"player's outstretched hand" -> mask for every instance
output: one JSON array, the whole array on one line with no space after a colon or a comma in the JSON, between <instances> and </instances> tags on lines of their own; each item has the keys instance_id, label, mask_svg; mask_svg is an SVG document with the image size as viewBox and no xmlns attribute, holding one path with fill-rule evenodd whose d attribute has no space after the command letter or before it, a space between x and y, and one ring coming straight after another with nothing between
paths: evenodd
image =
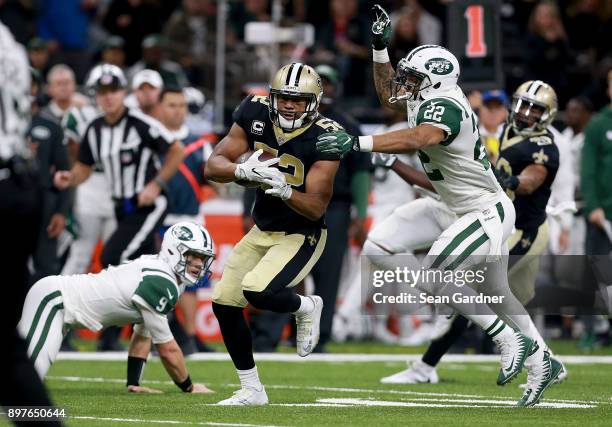
<instances>
[{"instance_id":1,"label":"player's outstretched hand","mask_svg":"<svg viewBox=\"0 0 612 427\"><path fill-rule=\"evenodd\" d=\"M260 149L255 152L243 163L237 165L235 172L235 176L240 180L259 182L263 183L265 178L269 176L270 172L271 166L279 162L280 159L276 157L268 160L260 161L259 158L264 151Z\"/></svg>"},{"instance_id":2,"label":"player's outstretched hand","mask_svg":"<svg viewBox=\"0 0 612 427\"><path fill-rule=\"evenodd\" d=\"M391 22L388 13L380 5L376 4L371 8L372 28L371 26L372 43L372 48L375 50L382 50L388 47L391 36Z\"/></svg>"},{"instance_id":3,"label":"player's outstretched hand","mask_svg":"<svg viewBox=\"0 0 612 427\"><path fill-rule=\"evenodd\" d=\"M159 394L164 393L160 390L148 387L132 385L129 385L127 388L128 392L133 393L142 393L155 394Z\"/></svg>"},{"instance_id":4,"label":"player's outstretched hand","mask_svg":"<svg viewBox=\"0 0 612 427\"><path fill-rule=\"evenodd\" d=\"M204 385L203 384L195 383L194 383L192 388L191 393L198 393L202 394L207 393L215 393L215 392Z\"/></svg>"},{"instance_id":5,"label":"player's outstretched hand","mask_svg":"<svg viewBox=\"0 0 612 427\"><path fill-rule=\"evenodd\" d=\"M341 158L342 157L352 150L358 151L359 146L357 137L350 135L344 131L335 131L322 134L317 137L316 148L321 153L326 154L335 155Z\"/></svg>"}]
</instances>

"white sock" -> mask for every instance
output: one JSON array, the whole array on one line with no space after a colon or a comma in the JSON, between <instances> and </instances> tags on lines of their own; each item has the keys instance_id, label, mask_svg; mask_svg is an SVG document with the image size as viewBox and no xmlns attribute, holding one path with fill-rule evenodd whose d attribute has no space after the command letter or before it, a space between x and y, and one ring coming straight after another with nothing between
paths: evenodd
<instances>
[{"instance_id":1,"label":"white sock","mask_svg":"<svg viewBox=\"0 0 612 427\"><path fill-rule=\"evenodd\" d=\"M292 314L299 315L301 315L310 313L314 311L315 306L313 300L310 298L299 295L298 295L300 299L301 303L299 309Z\"/></svg>"},{"instance_id":2,"label":"white sock","mask_svg":"<svg viewBox=\"0 0 612 427\"><path fill-rule=\"evenodd\" d=\"M260 381L258 373L256 365L254 368L246 370L237 370L237 371L242 388L249 388L254 389L258 391L262 390L263 386Z\"/></svg>"}]
</instances>

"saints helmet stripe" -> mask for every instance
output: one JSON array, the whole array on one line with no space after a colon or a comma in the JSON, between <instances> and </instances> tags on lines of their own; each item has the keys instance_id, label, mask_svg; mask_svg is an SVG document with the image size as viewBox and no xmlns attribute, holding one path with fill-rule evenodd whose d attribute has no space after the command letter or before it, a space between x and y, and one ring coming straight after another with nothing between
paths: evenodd
<instances>
[{"instance_id":1,"label":"saints helmet stripe","mask_svg":"<svg viewBox=\"0 0 612 427\"><path fill-rule=\"evenodd\" d=\"M299 77L304 66L303 64L299 63L295 63L291 75L290 82L289 84L297 87L298 85Z\"/></svg>"},{"instance_id":2,"label":"saints helmet stripe","mask_svg":"<svg viewBox=\"0 0 612 427\"><path fill-rule=\"evenodd\" d=\"M532 95L536 95L538 90L542 87L543 83L541 80L534 80L527 89L527 94Z\"/></svg>"},{"instance_id":3,"label":"saints helmet stripe","mask_svg":"<svg viewBox=\"0 0 612 427\"><path fill-rule=\"evenodd\" d=\"M298 73L296 79L295 85L298 86L299 86L300 77L302 72L305 68L303 65L301 65L298 71Z\"/></svg>"},{"instance_id":4,"label":"saints helmet stripe","mask_svg":"<svg viewBox=\"0 0 612 427\"><path fill-rule=\"evenodd\" d=\"M285 83L286 86L288 86L290 81L290 77L293 69L295 65L295 63L292 63L289 67L287 73Z\"/></svg>"}]
</instances>

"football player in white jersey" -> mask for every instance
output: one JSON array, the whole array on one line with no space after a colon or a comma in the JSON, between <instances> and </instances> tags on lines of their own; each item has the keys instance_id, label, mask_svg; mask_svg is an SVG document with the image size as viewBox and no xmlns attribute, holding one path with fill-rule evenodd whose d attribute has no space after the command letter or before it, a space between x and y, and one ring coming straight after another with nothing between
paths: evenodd
<instances>
[{"instance_id":1,"label":"football player in white jersey","mask_svg":"<svg viewBox=\"0 0 612 427\"><path fill-rule=\"evenodd\" d=\"M135 324L129 350L128 371L128 391L135 392L153 391L140 386L139 382L152 342L155 346L167 372L180 389L185 392L209 392L205 385L192 383L185 364L183 355L170 330L166 316L174 307L187 284L195 283L207 274L215 256L212 238L204 227L188 222L180 222L169 228L164 236L160 253L156 255L145 255L116 267L112 266L99 273L67 276L49 276L38 281L27 294L18 330L27 343L29 354L39 375L43 379L58 353L64 330L75 327L99 331L105 327Z\"/></svg>"},{"instance_id":2,"label":"football player in white jersey","mask_svg":"<svg viewBox=\"0 0 612 427\"><path fill-rule=\"evenodd\" d=\"M462 296L474 296L476 292L467 285L460 288L438 282L417 282L416 287L426 293L442 297L459 312L479 326L496 342L501 353L501 368L496 383L504 386L517 376L525 365L528 371L528 387L517 405L531 406L536 404L561 371L561 365L552 360L526 311L510 291L507 276L507 240L513 230L515 211L512 203L498 184L479 136L476 117L458 84L460 67L455 55L438 45L423 45L412 50L393 69L386 49L391 32L389 16L378 4L373 9L375 16L372 28L375 85L380 99L384 105L406 111L411 128L373 136L352 136L340 131L318 136L317 149L324 153L342 155L351 150L391 153L402 153L417 149L428 178L441 199L456 217L450 224L442 209L431 209L425 206L415 206L403 228L395 230L389 241L371 234L363 250L378 267L389 269L408 267L415 272L421 269L452 271L480 267L487 277L478 290L483 294L501 296L502 303L489 306L474 302L472 306L454 301L454 295L461 289ZM424 264L385 256L420 246L431 248Z\"/></svg>"}]
</instances>

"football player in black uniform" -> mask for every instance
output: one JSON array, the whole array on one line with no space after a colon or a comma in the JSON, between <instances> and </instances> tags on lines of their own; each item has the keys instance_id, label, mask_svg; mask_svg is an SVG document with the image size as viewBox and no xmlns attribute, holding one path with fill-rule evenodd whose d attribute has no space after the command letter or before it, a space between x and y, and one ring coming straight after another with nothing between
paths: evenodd
<instances>
[{"instance_id":1,"label":"football player in black uniform","mask_svg":"<svg viewBox=\"0 0 612 427\"><path fill-rule=\"evenodd\" d=\"M511 290L524 306L534 297L534 284L539 265L539 256L543 253L548 241L548 226L546 220L546 207L559 165L559 152L551 132L547 129L557 113L557 97L552 87L541 81L526 81L515 91L509 120L502 130L500 152L495 171L499 183L513 201L516 211L515 231L509 239L510 256L508 277ZM434 339L420 361L413 363L408 369L381 379L383 383L401 384L438 383L438 377L435 367L443 356L468 327L469 321L461 316L449 316L436 322ZM391 157L378 161L394 170L409 183L423 186L429 190L434 190L431 186L423 184L424 174L417 172ZM562 369L557 378L557 383L568 375L565 368L561 363ZM537 333L536 327L532 325L533 332Z\"/></svg>"},{"instance_id":2,"label":"football player in black uniform","mask_svg":"<svg viewBox=\"0 0 612 427\"><path fill-rule=\"evenodd\" d=\"M342 129L337 123L320 115L317 111L322 94L321 79L312 67L299 63L292 63L281 68L272 80L269 96L247 96L233 114L234 122L228 134L215 148L207 163L205 172L208 179L219 182L248 181L258 186L252 215L255 225L236 246L226 262L221 281L215 287L213 295L213 310L219 322L225 344L237 370L242 388L231 397L218 403L224 405L267 405L268 398L259 379L253 356L251 335L243 315L243 308L249 303L258 309L295 314L297 326L297 349L299 356L307 356L318 343L322 300L319 296L302 297L289 289L302 281L320 257L326 242L325 211L332 194L334 178L339 164L337 156L321 154L315 148L316 137L328 131ZM238 158L250 150L257 150L246 161L238 164ZM259 157L263 151L273 155L272 159L260 161Z\"/></svg>"}]
</instances>

